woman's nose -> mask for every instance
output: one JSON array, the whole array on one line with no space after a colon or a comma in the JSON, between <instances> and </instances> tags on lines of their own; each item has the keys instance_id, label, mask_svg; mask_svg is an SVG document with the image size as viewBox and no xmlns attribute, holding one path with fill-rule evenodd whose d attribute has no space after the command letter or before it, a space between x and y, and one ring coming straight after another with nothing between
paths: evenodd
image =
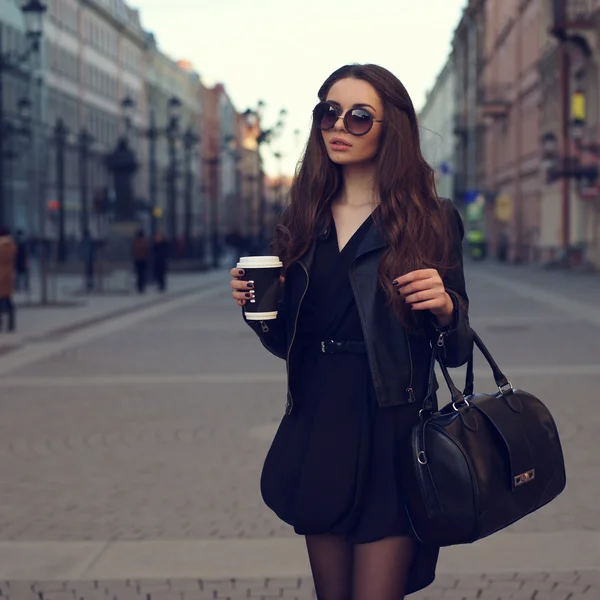
<instances>
[{"instance_id":1,"label":"woman's nose","mask_svg":"<svg viewBox=\"0 0 600 600\"><path fill-rule=\"evenodd\" d=\"M346 131L345 127L344 116L345 115L339 115L334 125L333 129L337 131Z\"/></svg>"}]
</instances>

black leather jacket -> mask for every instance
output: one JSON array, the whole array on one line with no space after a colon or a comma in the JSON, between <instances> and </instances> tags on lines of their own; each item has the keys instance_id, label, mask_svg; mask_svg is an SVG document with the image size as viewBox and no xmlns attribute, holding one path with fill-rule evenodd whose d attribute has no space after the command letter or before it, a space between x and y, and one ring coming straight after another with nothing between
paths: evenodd
<instances>
[{"instance_id":1,"label":"black leather jacket","mask_svg":"<svg viewBox=\"0 0 600 600\"><path fill-rule=\"evenodd\" d=\"M445 274L444 279L446 290L453 300L454 310L453 324L447 328L436 327L432 314L423 328L416 332L408 332L387 305L385 294L378 281L378 265L386 243L375 226L371 227L360 246L350 268L350 278L361 321L368 359L379 406L386 407L424 401L426 396L432 344L439 344L447 366L458 367L466 363L472 351L473 343L468 318L468 298L465 287L462 256L462 242L464 230L460 215L450 200L443 199L443 206L452 225L452 263L458 265ZM276 356L286 360L288 379L286 414L291 414L294 400L292 394L295 371L294 341L300 306L308 288L311 267L316 245L316 239L303 257L288 269L277 319L268 321L245 321L259 337L263 345Z\"/></svg>"}]
</instances>

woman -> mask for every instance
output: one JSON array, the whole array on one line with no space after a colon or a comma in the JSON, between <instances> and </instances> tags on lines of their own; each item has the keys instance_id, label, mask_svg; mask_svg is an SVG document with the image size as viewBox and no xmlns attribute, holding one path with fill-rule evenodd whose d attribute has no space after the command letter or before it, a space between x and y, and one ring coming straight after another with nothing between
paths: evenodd
<instances>
[{"instance_id":1,"label":"woman","mask_svg":"<svg viewBox=\"0 0 600 600\"><path fill-rule=\"evenodd\" d=\"M261 483L263 498L279 517L305 536L318 599L325 600L396 600L433 582L438 549L423 547L415 541L404 507L400 461L409 452L408 437L426 394L432 343L440 344L448 366L464 365L473 348L462 264L462 222L452 202L437 198L432 171L420 153L418 124L412 103L403 85L388 71L376 65L350 65L333 72L319 91L310 138L291 190L291 202L276 231L273 249L284 261L283 293L276 321L248 322L267 349L288 362L288 400L285 414L265 462ZM241 307L252 297L252 283L239 280L243 272L232 268L233 297Z\"/></svg>"}]
</instances>

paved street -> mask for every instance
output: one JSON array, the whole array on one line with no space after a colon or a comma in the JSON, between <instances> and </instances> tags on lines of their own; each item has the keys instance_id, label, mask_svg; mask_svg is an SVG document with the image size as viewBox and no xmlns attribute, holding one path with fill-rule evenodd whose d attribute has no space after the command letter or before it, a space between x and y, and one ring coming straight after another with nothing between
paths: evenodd
<instances>
[{"instance_id":1,"label":"paved street","mask_svg":"<svg viewBox=\"0 0 600 600\"><path fill-rule=\"evenodd\" d=\"M230 299L227 272L187 279L182 291L135 310L125 310L54 337L46 330L39 340L33 331L0 356L0 482L0 597L13 599L169 599L314 598L303 543L264 506L259 495L259 476L264 456L283 412L285 400L284 363L264 351ZM554 413L562 438L568 470L568 489L557 501L507 530L475 545L443 550L436 584L413 598L461 600L600 600L600 392L600 276L491 265L468 265L472 322L514 385L539 395ZM477 361L478 389L494 389L482 359Z\"/></svg>"}]
</instances>

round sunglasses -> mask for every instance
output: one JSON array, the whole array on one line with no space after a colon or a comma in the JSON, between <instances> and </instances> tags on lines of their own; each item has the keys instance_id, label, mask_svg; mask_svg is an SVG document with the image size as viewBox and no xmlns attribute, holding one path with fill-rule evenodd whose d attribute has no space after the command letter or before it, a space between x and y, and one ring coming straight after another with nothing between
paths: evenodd
<instances>
[{"instance_id":1,"label":"round sunglasses","mask_svg":"<svg viewBox=\"0 0 600 600\"><path fill-rule=\"evenodd\" d=\"M314 108L313 113L314 122L320 130L325 131L333 129L339 118L343 116L343 121L346 131L352 135L357 136L365 136L372 128L374 123L379 123L384 121L375 119L366 109L360 108L354 108L349 110L343 115L340 108L328 102L321 102Z\"/></svg>"}]
</instances>

